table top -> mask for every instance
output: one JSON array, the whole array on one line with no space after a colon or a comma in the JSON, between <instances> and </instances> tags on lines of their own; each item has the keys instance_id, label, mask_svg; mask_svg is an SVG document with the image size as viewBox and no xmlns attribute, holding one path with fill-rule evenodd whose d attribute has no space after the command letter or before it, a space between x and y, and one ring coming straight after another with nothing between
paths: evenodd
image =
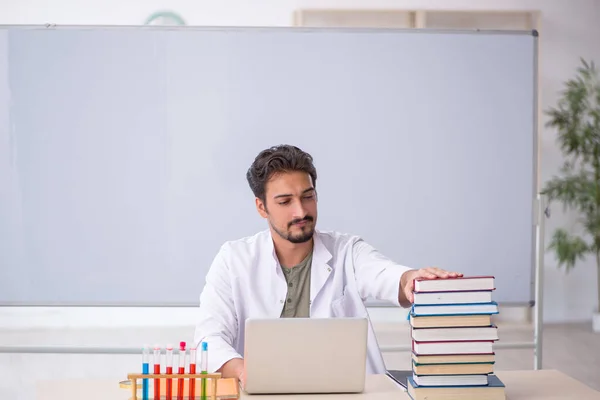
<instances>
[{"instance_id":1,"label":"table top","mask_svg":"<svg viewBox=\"0 0 600 400\"><path fill-rule=\"evenodd\" d=\"M528 370L524 371L496 371L496 375L506 384L506 400L554 400L563 399L592 400L600 400L600 392L594 390L575 379L555 370ZM112 380L100 379L70 379L65 380L54 380L40 381L36 386L36 400L69 400L73 399L100 400L128 400L131 395L130 391L119 387L119 379ZM329 394L307 395L248 395L243 392L241 398L247 400L358 400L367 399L380 400L393 398L399 400L410 400L408 394L386 375L369 375L366 381L365 392L358 394Z\"/></svg>"},{"instance_id":2,"label":"table top","mask_svg":"<svg viewBox=\"0 0 600 400\"><path fill-rule=\"evenodd\" d=\"M360 400L366 399L383 400L395 399L400 400L410 400L410 398L403 389L394 381L385 375L368 375L365 384L365 389L362 393L350 394L307 394L285 395L249 395L244 392L241 393L241 399L246 400L286 400L290 399L297 400Z\"/></svg>"}]
</instances>

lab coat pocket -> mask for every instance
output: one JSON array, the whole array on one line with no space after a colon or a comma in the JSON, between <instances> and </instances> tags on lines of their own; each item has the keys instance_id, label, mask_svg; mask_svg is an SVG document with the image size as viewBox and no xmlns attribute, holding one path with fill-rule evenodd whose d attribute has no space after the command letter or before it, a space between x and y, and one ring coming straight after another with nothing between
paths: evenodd
<instances>
[{"instance_id":1,"label":"lab coat pocket","mask_svg":"<svg viewBox=\"0 0 600 400\"><path fill-rule=\"evenodd\" d=\"M339 297L333 300L331 306L334 317L368 317L368 314L364 305L362 301L358 295L354 296L350 293L344 289L344 293Z\"/></svg>"},{"instance_id":2,"label":"lab coat pocket","mask_svg":"<svg viewBox=\"0 0 600 400\"><path fill-rule=\"evenodd\" d=\"M336 299L332 301L331 307L333 314L334 317L343 317L344 315L344 305L345 295L342 294L339 298Z\"/></svg>"}]
</instances>

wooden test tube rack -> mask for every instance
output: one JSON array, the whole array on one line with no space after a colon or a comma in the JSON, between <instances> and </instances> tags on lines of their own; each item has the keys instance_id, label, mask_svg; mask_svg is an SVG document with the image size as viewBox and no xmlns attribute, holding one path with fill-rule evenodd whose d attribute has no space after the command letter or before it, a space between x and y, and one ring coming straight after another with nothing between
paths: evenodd
<instances>
[{"instance_id":1,"label":"wooden test tube rack","mask_svg":"<svg viewBox=\"0 0 600 400\"><path fill-rule=\"evenodd\" d=\"M207 393L206 396L207 400L217 400L217 381L222 378L220 373L207 373L185 374L151 374L129 373L127 376L129 380L128 382L131 390L133 400L139 400L140 398L137 392L142 385L137 380L147 379L149 383L154 379L172 379L174 387L176 387L178 379L199 379L213 380L211 387L212 387L211 394ZM201 386L197 383L195 397L200 397ZM152 393L149 393L149 399L152 399ZM187 393L183 397L188 398ZM176 396L173 396L173 399L176 400Z\"/></svg>"}]
</instances>

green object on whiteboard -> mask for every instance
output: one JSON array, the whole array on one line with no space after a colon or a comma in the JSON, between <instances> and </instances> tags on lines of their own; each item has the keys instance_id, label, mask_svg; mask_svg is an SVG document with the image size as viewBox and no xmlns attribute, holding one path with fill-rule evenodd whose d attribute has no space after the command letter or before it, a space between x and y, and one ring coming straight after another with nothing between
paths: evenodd
<instances>
[{"instance_id":1,"label":"green object on whiteboard","mask_svg":"<svg viewBox=\"0 0 600 400\"><path fill-rule=\"evenodd\" d=\"M150 24L159 25L186 25L184 19L178 14L174 12L170 11L157 11L149 16L144 23L146 25L152 25Z\"/></svg>"}]
</instances>

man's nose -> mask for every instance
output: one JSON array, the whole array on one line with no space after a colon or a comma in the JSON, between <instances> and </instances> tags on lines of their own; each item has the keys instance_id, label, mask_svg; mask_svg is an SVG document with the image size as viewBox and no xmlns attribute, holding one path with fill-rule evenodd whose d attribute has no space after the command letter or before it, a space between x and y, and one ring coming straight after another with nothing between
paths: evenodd
<instances>
[{"instance_id":1,"label":"man's nose","mask_svg":"<svg viewBox=\"0 0 600 400\"><path fill-rule=\"evenodd\" d=\"M301 219L305 217L307 213L307 212L304 206L301 201L297 200L299 201L295 201L293 207L294 207L293 212L293 218L296 219Z\"/></svg>"}]
</instances>

